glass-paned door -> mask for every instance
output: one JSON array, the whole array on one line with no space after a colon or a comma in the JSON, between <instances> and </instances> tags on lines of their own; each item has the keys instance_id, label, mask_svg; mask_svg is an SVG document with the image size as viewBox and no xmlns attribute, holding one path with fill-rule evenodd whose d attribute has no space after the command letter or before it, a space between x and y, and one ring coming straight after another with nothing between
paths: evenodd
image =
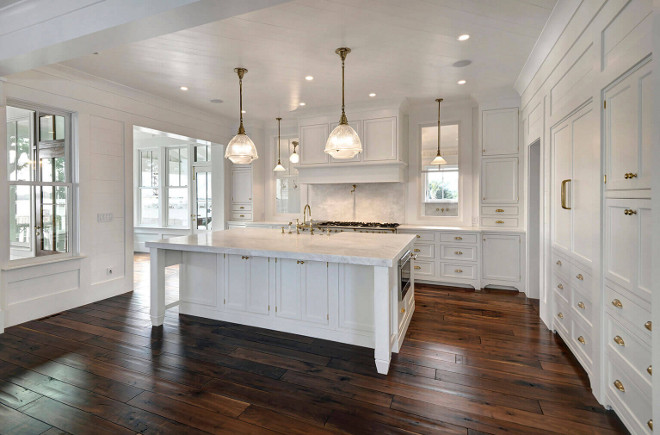
<instances>
[{"instance_id":1,"label":"glass-paned door","mask_svg":"<svg viewBox=\"0 0 660 435\"><path fill-rule=\"evenodd\" d=\"M212 230L212 174L210 168L194 168L193 211L192 217L193 221L193 232Z\"/></svg>"}]
</instances>

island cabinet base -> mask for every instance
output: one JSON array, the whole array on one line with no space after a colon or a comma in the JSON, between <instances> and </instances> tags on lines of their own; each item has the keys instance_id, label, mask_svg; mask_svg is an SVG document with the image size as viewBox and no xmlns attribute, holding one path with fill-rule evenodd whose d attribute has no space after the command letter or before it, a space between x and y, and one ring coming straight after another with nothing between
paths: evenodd
<instances>
[{"instance_id":1,"label":"island cabinet base","mask_svg":"<svg viewBox=\"0 0 660 435\"><path fill-rule=\"evenodd\" d=\"M384 374L388 372L392 351L398 353L414 311L414 282L403 301L399 301L397 267L371 266L294 259L180 251L152 248L151 256L152 282L152 321L154 325L161 325L165 308L162 293L153 289L164 285L164 267L180 263L179 313L213 319L373 348L377 372Z\"/></svg>"}]
</instances>

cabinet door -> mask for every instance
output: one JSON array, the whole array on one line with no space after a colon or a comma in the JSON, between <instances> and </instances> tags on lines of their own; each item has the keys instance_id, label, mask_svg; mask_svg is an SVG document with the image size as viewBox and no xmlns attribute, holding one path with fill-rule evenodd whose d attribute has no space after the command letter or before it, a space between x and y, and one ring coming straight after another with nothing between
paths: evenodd
<instances>
[{"instance_id":1,"label":"cabinet door","mask_svg":"<svg viewBox=\"0 0 660 435\"><path fill-rule=\"evenodd\" d=\"M224 302L225 308L229 310L242 311L246 311L246 305L249 274L248 276L249 266L249 261L244 256L238 255L226 255L225 278L225 293Z\"/></svg>"},{"instance_id":2,"label":"cabinet door","mask_svg":"<svg viewBox=\"0 0 660 435\"><path fill-rule=\"evenodd\" d=\"M301 272L300 265L297 260L291 259L278 259L277 276L276 301L276 316L292 319L301 319Z\"/></svg>"},{"instance_id":3,"label":"cabinet door","mask_svg":"<svg viewBox=\"0 0 660 435\"><path fill-rule=\"evenodd\" d=\"M368 119L363 121L364 125L363 150L364 148L364 161L373 161L396 160L397 156L397 117L385 117L387 118Z\"/></svg>"},{"instance_id":4,"label":"cabinet door","mask_svg":"<svg viewBox=\"0 0 660 435\"><path fill-rule=\"evenodd\" d=\"M269 310L269 286L270 282L269 265L269 259L266 257L251 257L249 261L249 283L247 295L247 311L259 314L268 314Z\"/></svg>"},{"instance_id":5,"label":"cabinet door","mask_svg":"<svg viewBox=\"0 0 660 435\"><path fill-rule=\"evenodd\" d=\"M302 314L302 320L323 324L328 324L328 268L326 262L310 261L305 261L301 268L302 270L302 293L303 297Z\"/></svg>"},{"instance_id":6,"label":"cabinet door","mask_svg":"<svg viewBox=\"0 0 660 435\"><path fill-rule=\"evenodd\" d=\"M483 235L482 248L482 277L486 279L517 282L521 279L521 239L519 235L509 235L490 233Z\"/></svg>"},{"instance_id":7,"label":"cabinet door","mask_svg":"<svg viewBox=\"0 0 660 435\"><path fill-rule=\"evenodd\" d=\"M518 158L499 158L495 159L482 159L482 203L491 204L518 203Z\"/></svg>"},{"instance_id":8,"label":"cabinet door","mask_svg":"<svg viewBox=\"0 0 660 435\"><path fill-rule=\"evenodd\" d=\"M328 156L324 151L326 142L329 135L328 128L328 124L320 124L318 125L301 126L299 130L300 142L299 148L301 159L300 164L303 165L328 163Z\"/></svg>"},{"instance_id":9,"label":"cabinet door","mask_svg":"<svg viewBox=\"0 0 660 435\"><path fill-rule=\"evenodd\" d=\"M488 156L510 154L518 154L519 147L518 142L518 108L511 108L509 109L486 110L482 112L482 131L483 155Z\"/></svg>"},{"instance_id":10,"label":"cabinet door","mask_svg":"<svg viewBox=\"0 0 660 435\"><path fill-rule=\"evenodd\" d=\"M236 169L232 170L232 202L243 203L252 202L252 171L250 167L249 169Z\"/></svg>"},{"instance_id":11,"label":"cabinet door","mask_svg":"<svg viewBox=\"0 0 660 435\"><path fill-rule=\"evenodd\" d=\"M569 252L572 248L572 214L570 209L562 207L563 203L566 207L570 207L570 187L573 174L572 128L571 122L567 121L551 129L551 163L552 167L551 202L551 236L553 245ZM562 203L562 182L566 194Z\"/></svg>"},{"instance_id":12,"label":"cabinet door","mask_svg":"<svg viewBox=\"0 0 660 435\"><path fill-rule=\"evenodd\" d=\"M604 97L606 105L604 109L605 121L606 173L608 177L606 188L610 190L615 189L633 189L650 188L650 172L652 131L653 127L652 108L653 84L652 86L651 63L649 62L620 81L605 91ZM636 174L631 178L626 178L626 174Z\"/></svg>"},{"instance_id":13,"label":"cabinet door","mask_svg":"<svg viewBox=\"0 0 660 435\"><path fill-rule=\"evenodd\" d=\"M358 154L354 157L350 159L329 159L333 163L337 163L358 162L363 160L364 150L365 144L365 140L362 127L364 122L359 120L357 121L349 121L349 125L355 130L359 137L362 143L363 148L363 152ZM332 123L327 127L329 127L328 131L331 132L336 126L337 128L338 123Z\"/></svg>"}]
</instances>

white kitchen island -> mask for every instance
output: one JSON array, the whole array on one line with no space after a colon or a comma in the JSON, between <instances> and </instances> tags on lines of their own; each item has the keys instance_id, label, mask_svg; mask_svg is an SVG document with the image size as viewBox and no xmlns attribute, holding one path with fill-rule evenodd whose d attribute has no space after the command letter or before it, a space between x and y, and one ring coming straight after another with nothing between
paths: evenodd
<instances>
[{"instance_id":1,"label":"white kitchen island","mask_svg":"<svg viewBox=\"0 0 660 435\"><path fill-rule=\"evenodd\" d=\"M145 245L151 250L151 319L154 326L163 325L165 310L165 267L179 264L179 305L180 313L308 336L373 348L377 371L385 375L388 371L392 352L398 352L414 311L414 260L411 259L410 272L411 287L404 298L399 297L399 260L412 248L415 236L407 234L334 233L329 236L325 234L282 234L280 229L241 228L149 242Z\"/></svg>"}]
</instances>

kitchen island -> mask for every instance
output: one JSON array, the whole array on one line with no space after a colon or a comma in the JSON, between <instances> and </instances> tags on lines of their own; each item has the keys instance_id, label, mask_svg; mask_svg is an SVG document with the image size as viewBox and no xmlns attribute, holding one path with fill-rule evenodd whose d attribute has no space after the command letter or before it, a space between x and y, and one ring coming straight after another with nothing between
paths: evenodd
<instances>
[{"instance_id":1,"label":"kitchen island","mask_svg":"<svg viewBox=\"0 0 660 435\"><path fill-rule=\"evenodd\" d=\"M146 243L151 253L151 319L154 326L163 325L165 310L165 267L179 264L179 305L180 313L373 348L377 371L385 375L388 371L392 352L398 352L414 311L414 259L410 259L409 272L410 288L404 296L400 295L399 261L412 249L415 236L407 234L377 234L355 233L311 234L282 233L279 229L241 228L167 239Z\"/></svg>"}]
</instances>

